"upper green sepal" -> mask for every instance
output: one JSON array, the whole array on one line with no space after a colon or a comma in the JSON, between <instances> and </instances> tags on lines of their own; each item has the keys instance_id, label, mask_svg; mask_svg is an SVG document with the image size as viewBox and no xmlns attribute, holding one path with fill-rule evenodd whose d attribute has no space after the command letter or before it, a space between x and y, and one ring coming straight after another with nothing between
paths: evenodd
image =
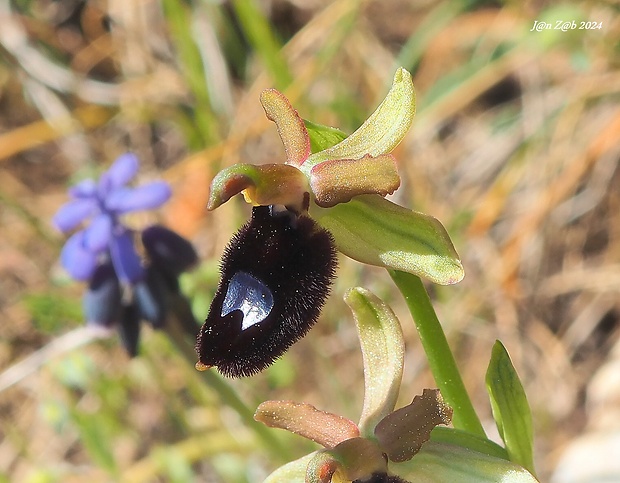
<instances>
[{"instance_id":1,"label":"upper green sepal","mask_svg":"<svg viewBox=\"0 0 620 483\"><path fill-rule=\"evenodd\" d=\"M404 340L400 322L389 306L370 291L360 287L355 287L347 291L343 298L352 311L355 319L363 357L365 388L363 408L359 424L360 431L363 436L374 438L374 431L377 424L385 417L393 411L398 397L404 363Z\"/></svg>"},{"instance_id":2,"label":"upper green sepal","mask_svg":"<svg viewBox=\"0 0 620 483\"><path fill-rule=\"evenodd\" d=\"M346 255L360 262L415 274L436 283L444 285L458 283L464 276L464 270L457 253L443 225L434 217L407 209L391 202L378 195L363 195L356 197L347 203L342 203L327 209L311 207L310 213L321 225L332 233L338 249Z\"/></svg>"},{"instance_id":3,"label":"upper green sepal","mask_svg":"<svg viewBox=\"0 0 620 483\"><path fill-rule=\"evenodd\" d=\"M385 99L367 120L353 133L345 139L335 145L309 156L300 169L309 174L312 167L324 161L332 159L359 159L367 155L374 157L390 153L402 140L411 126L415 112L415 93L410 72L401 67L395 73L392 86Z\"/></svg>"}]
</instances>

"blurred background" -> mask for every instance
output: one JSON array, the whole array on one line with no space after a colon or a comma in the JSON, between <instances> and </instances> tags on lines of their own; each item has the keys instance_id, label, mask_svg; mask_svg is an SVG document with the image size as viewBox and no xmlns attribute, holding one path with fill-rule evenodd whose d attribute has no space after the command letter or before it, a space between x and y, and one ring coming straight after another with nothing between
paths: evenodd
<instances>
[{"instance_id":1,"label":"blurred background","mask_svg":"<svg viewBox=\"0 0 620 483\"><path fill-rule=\"evenodd\" d=\"M0 0L0 482L259 482L276 467L315 448L300 438L277 433L291 454L274 455L238 417L161 332L143 330L140 357L128 359L116 337L96 341L82 330L81 284L70 281L57 262L64 237L52 228L50 218L67 199L66 188L76 181L102 172L120 154L130 149L141 158L140 181L164 178L173 186L173 199L158 213L132 215L127 223L138 228L157 219L194 241L203 263L181 281L198 320L204 319L218 280L218 258L232 233L249 216L249 207L236 198L211 214L205 211L209 182L219 169L237 162L280 162L284 153L273 124L266 120L259 102L259 91L270 86L284 91L303 118L352 132L383 99L398 65L412 71L419 105L412 130L395 152L403 181L394 201L437 217L448 228L465 266L466 278L457 286L429 288L475 404L490 434L496 434L483 379L496 338L504 342L524 383L533 410L537 467L541 481L572 482L581 470L595 474L620 454L620 23L618 1L555 1L209 0ZM365 267L341 256L337 282L318 325L274 366L253 378L230 382L250 408L267 399L295 399L357 420L363 399L363 374L355 327L341 296L349 286L365 286L389 302L402 320L407 346L401 406L433 384L408 311L384 270ZM550 29L534 30L535 22L549 22Z\"/></svg>"}]
</instances>

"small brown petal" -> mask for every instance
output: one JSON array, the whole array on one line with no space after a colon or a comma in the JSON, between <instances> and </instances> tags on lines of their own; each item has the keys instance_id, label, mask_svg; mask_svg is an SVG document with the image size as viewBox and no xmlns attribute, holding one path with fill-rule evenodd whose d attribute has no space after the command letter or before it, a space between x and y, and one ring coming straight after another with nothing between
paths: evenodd
<instances>
[{"instance_id":1,"label":"small brown petal","mask_svg":"<svg viewBox=\"0 0 620 483\"><path fill-rule=\"evenodd\" d=\"M261 94L260 100L266 114L267 118L275 123L279 134L284 146L288 165L301 166L311 153L310 140L303 121L285 96L275 89L266 89Z\"/></svg>"},{"instance_id":2,"label":"small brown petal","mask_svg":"<svg viewBox=\"0 0 620 483\"><path fill-rule=\"evenodd\" d=\"M313 167L311 171L310 184L318 205L325 208L349 201L355 196L365 194L378 194L382 196L393 193L401 185L394 157L388 154L374 157L367 155L359 159L336 159L325 161Z\"/></svg>"},{"instance_id":3,"label":"small brown petal","mask_svg":"<svg viewBox=\"0 0 620 483\"><path fill-rule=\"evenodd\" d=\"M429 440L431 432L435 426L442 424L446 425L450 423L452 418L452 409L444 402L438 389L424 389L423 395L415 397L411 404L395 411L383 419L375 428L375 434L381 448L388 456L391 461L402 462L411 459L420 449L423 443Z\"/></svg>"},{"instance_id":4,"label":"small brown petal","mask_svg":"<svg viewBox=\"0 0 620 483\"><path fill-rule=\"evenodd\" d=\"M318 443L329 449L348 439L358 437L359 430L356 424L349 419L327 412L319 410L310 404L291 401L266 401L259 405L254 415L254 419L270 427L285 429Z\"/></svg>"}]
</instances>

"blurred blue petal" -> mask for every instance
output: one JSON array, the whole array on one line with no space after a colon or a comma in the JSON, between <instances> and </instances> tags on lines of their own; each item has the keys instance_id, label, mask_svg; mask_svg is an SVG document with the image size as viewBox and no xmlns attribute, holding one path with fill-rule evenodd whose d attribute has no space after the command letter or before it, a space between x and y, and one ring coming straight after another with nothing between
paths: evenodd
<instances>
[{"instance_id":1,"label":"blurred blue petal","mask_svg":"<svg viewBox=\"0 0 620 483\"><path fill-rule=\"evenodd\" d=\"M82 299L83 310L87 323L93 325L108 327L120 321L121 313L121 291L118 279L110 262L107 262L100 265L96 268L90 281L89 286Z\"/></svg>"},{"instance_id":2,"label":"blurred blue petal","mask_svg":"<svg viewBox=\"0 0 620 483\"><path fill-rule=\"evenodd\" d=\"M110 194L106 199L106 208L117 213L123 213L140 210L144 210L156 208L166 202L171 195L171 190L168 184L162 181L157 181L133 189L127 188L117 190Z\"/></svg>"},{"instance_id":3,"label":"blurred blue petal","mask_svg":"<svg viewBox=\"0 0 620 483\"><path fill-rule=\"evenodd\" d=\"M142 233L142 241L146 251L153 265L167 274L176 277L193 266L198 262L198 256L192 244L186 239L175 232L161 225L154 225L145 229Z\"/></svg>"},{"instance_id":4,"label":"blurred blue petal","mask_svg":"<svg viewBox=\"0 0 620 483\"><path fill-rule=\"evenodd\" d=\"M134 304L142 318L150 322L154 328L160 328L164 325L167 308L166 284L162 277L153 267L149 267L144 280L138 283L133 287L134 297Z\"/></svg>"},{"instance_id":5,"label":"blurred blue petal","mask_svg":"<svg viewBox=\"0 0 620 483\"><path fill-rule=\"evenodd\" d=\"M109 244L112 232L113 222L112 217L106 213L102 213L97 216L84 231L84 244L86 248L94 252L99 252L105 249Z\"/></svg>"},{"instance_id":6,"label":"blurred blue petal","mask_svg":"<svg viewBox=\"0 0 620 483\"><path fill-rule=\"evenodd\" d=\"M123 282L133 284L143 279L144 275L144 271L140 259L135 250L133 243L133 238L131 232L123 229L119 234L113 234L109 244L110 254L114 268L119 279Z\"/></svg>"},{"instance_id":7,"label":"blurred blue petal","mask_svg":"<svg viewBox=\"0 0 620 483\"><path fill-rule=\"evenodd\" d=\"M139 166L139 162L137 156L132 153L125 153L117 158L109 169L101 177L99 182L100 194L103 198L104 197L111 192L127 184L137 173Z\"/></svg>"},{"instance_id":8,"label":"blurred blue petal","mask_svg":"<svg viewBox=\"0 0 620 483\"><path fill-rule=\"evenodd\" d=\"M134 357L138 354L138 349L140 329L140 317L136 308L133 305L123 306L121 321L118 328L121 341L125 349L130 357Z\"/></svg>"},{"instance_id":9,"label":"blurred blue petal","mask_svg":"<svg viewBox=\"0 0 620 483\"><path fill-rule=\"evenodd\" d=\"M54 216L52 221L55 227L64 233L68 232L76 227L96 210L96 202L92 199L77 199L63 205Z\"/></svg>"},{"instance_id":10,"label":"blurred blue petal","mask_svg":"<svg viewBox=\"0 0 620 483\"><path fill-rule=\"evenodd\" d=\"M69 189L69 193L72 197L77 198L90 198L96 195L97 186L96 182L92 179L85 179Z\"/></svg>"},{"instance_id":11,"label":"blurred blue petal","mask_svg":"<svg viewBox=\"0 0 620 483\"><path fill-rule=\"evenodd\" d=\"M94 272L97 265L97 255L85 247L84 242L84 231L78 231L67 240L61 252L61 264L73 278L80 281L84 281L90 279Z\"/></svg>"}]
</instances>

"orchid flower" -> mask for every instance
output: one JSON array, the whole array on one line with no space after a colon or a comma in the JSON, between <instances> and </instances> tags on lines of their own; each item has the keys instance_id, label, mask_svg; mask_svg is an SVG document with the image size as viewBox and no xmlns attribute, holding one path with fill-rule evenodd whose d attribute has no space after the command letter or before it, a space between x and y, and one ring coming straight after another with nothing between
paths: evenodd
<instances>
[{"instance_id":1,"label":"orchid flower","mask_svg":"<svg viewBox=\"0 0 620 483\"><path fill-rule=\"evenodd\" d=\"M307 213L333 235L337 249L349 257L361 262L416 274L438 284L454 284L464 277L463 267L445 229L440 222L431 216L413 211L386 200L384 196L393 193L400 185L396 161L391 152L401 142L411 126L415 111L415 96L411 75L401 67L395 74L391 89L376 111L353 133L344 139L334 130L303 121L284 95L274 89L264 90L260 99L267 117L275 123L285 150L286 163L260 165L236 164L221 171L212 181L208 209L213 210L238 193L242 193L247 201L254 205L283 205L297 213ZM311 139L324 147L321 151L311 153ZM334 145L334 136L341 141Z\"/></svg>"},{"instance_id":2,"label":"orchid flower","mask_svg":"<svg viewBox=\"0 0 620 483\"><path fill-rule=\"evenodd\" d=\"M404 342L399 320L386 304L368 290L354 287L345 294L345 301L353 312L363 355L365 392L361 416L358 424L344 417L317 409L309 404L290 401L266 401L257 408L255 419L271 427L284 429L321 444L324 448L284 465L267 477L264 483L400 483L423 481L429 483L461 482L468 483L536 483L535 478L525 469L509 460L506 451L494 443L474 435L443 427L451 422L452 410L443 400L438 389L424 389L423 394L414 398L412 403L395 410L401 382L404 360Z\"/></svg>"},{"instance_id":3,"label":"orchid flower","mask_svg":"<svg viewBox=\"0 0 620 483\"><path fill-rule=\"evenodd\" d=\"M304 122L283 94L274 89L263 90L260 99L267 117L275 123L284 147L286 163L261 165L237 164L220 171L212 181L207 209L214 210L239 192L254 206L251 218L230 241L222 256L220 283L197 341L198 369L203 370L216 366L223 374L233 377L249 376L263 370L308 332L317 320L334 278L337 250L361 262L411 273L441 284L457 283L464 276L463 267L444 227L433 217L407 209L383 198L399 188L400 180L392 150L401 142L411 125L415 110L415 98L411 75L402 67L395 74L392 87L382 103L357 131L345 138L336 130ZM312 154L312 141L324 148Z\"/></svg>"}]
</instances>

